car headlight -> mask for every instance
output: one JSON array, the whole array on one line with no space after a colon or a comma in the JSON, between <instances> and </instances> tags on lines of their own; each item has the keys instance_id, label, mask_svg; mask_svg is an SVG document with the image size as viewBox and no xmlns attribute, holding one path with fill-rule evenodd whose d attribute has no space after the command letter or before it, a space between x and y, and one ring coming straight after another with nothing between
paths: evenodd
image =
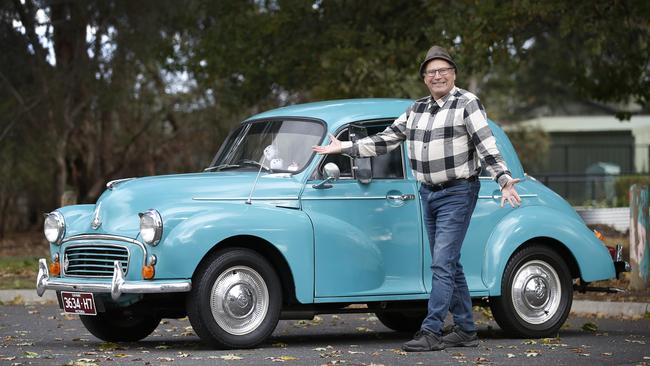
<instances>
[{"instance_id":1,"label":"car headlight","mask_svg":"<svg viewBox=\"0 0 650 366\"><path fill-rule=\"evenodd\" d=\"M142 239L146 244L154 246L158 244L162 236L163 225L162 224L162 219L160 213L154 209L150 209L142 213L139 214L140 218L140 234Z\"/></svg>"},{"instance_id":2,"label":"car headlight","mask_svg":"<svg viewBox=\"0 0 650 366\"><path fill-rule=\"evenodd\" d=\"M65 221L63 216L59 211L55 211L50 213L46 214L44 225L44 234L47 240L51 243L59 245L65 233Z\"/></svg>"}]
</instances>

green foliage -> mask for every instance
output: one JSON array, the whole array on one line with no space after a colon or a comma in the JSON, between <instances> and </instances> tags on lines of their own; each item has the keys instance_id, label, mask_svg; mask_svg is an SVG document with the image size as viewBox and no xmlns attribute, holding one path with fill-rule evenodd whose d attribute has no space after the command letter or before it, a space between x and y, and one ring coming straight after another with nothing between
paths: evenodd
<instances>
[{"instance_id":1,"label":"green foliage","mask_svg":"<svg viewBox=\"0 0 650 366\"><path fill-rule=\"evenodd\" d=\"M38 257L10 257L6 257L0 258L0 289L12 289L33 288L35 279L38 271Z\"/></svg>"},{"instance_id":2,"label":"green foliage","mask_svg":"<svg viewBox=\"0 0 650 366\"><path fill-rule=\"evenodd\" d=\"M630 205L629 196L629 191L631 186L635 184L638 185L650 187L650 176L646 175L628 175L626 176L621 176L617 177L615 184L616 196L616 202L618 207L626 207Z\"/></svg>"},{"instance_id":3,"label":"green foliage","mask_svg":"<svg viewBox=\"0 0 650 366\"><path fill-rule=\"evenodd\" d=\"M575 2L552 0L543 2L517 1L358 1L333 0L221 1L195 0L183 1L57 1L27 0L0 3L0 153L0 237L6 228L26 228L39 224L39 213L58 207L60 195L67 187L76 190L80 202L94 202L106 181L122 177L198 170L208 163L229 129L245 117L268 108L299 102L352 97L423 97L427 92L417 71L421 60L431 44L445 45L459 64L457 84L478 94L492 118L508 123L540 114L567 113L567 105L577 103L625 118L631 111L619 106L634 102L646 107L650 99L649 61L650 47L650 2L640 0ZM525 165L538 164L547 142L533 132L520 131L514 140ZM21 222L8 222L8 212L23 212Z\"/></svg>"}]
</instances>

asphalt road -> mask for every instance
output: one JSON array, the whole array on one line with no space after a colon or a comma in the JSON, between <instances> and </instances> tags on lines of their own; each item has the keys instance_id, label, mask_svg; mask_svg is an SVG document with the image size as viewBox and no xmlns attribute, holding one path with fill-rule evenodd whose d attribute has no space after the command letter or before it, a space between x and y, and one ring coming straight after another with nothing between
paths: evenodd
<instances>
[{"instance_id":1,"label":"asphalt road","mask_svg":"<svg viewBox=\"0 0 650 366\"><path fill-rule=\"evenodd\" d=\"M100 341L89 334L76 316L64 315L56 305L21 306L0 306L0 365L243 365L434 365L632 365L650 365L650 319L633 320L569 318L558 338L532 340L505 338L496 325L480 313L476 313L481 341L478 348L453 348L438 352L406 353L400 350L402 343L410 339L411 334L393 332L384 326L371 314L322 315L311 321L281 321L272 337L257 350L214 350L206 348L192 331L188 320L165 320L151 336L138 343L113 344Z\"/></svg>"}]
</instances>

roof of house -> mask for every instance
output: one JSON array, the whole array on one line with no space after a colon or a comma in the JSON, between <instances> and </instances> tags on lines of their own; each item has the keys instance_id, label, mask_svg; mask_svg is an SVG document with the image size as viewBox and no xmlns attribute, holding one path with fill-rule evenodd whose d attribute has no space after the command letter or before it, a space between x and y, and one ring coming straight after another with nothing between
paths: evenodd
<instances>
[{"instance_id":1,"label":"roof of house","mask_svg":"<svg viewBox=\"0 0 650 366\"><path fill-rule=\"evenodd\" d=\"M519 125L528 126L537 126L547 132L584 132L613 131L650 130L650 115L638 115L633 117L628 121L621 121L613 116L564 116L542 117L520 122ZM511 125L507 128L512 128L516 125Z\"/></svg>"}]
</instances>

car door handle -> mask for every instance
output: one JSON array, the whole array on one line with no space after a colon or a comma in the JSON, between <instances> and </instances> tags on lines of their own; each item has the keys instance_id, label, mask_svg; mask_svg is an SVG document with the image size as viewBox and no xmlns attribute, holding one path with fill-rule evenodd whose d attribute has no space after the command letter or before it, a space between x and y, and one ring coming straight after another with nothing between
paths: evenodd
<instances>
[{"instance_id":1,"label":"car door handle","mask_svg":"<svg viewBox=\"0 0 650 366\"><path fill-rule=\"evenodd\" d=\"M409 200L413 200L415 199L415 195L413 194L404 194L400 195L388 195L387 194L386 199L391 200L399 200L404 201Z\"/></svg>"}]
</instances>

